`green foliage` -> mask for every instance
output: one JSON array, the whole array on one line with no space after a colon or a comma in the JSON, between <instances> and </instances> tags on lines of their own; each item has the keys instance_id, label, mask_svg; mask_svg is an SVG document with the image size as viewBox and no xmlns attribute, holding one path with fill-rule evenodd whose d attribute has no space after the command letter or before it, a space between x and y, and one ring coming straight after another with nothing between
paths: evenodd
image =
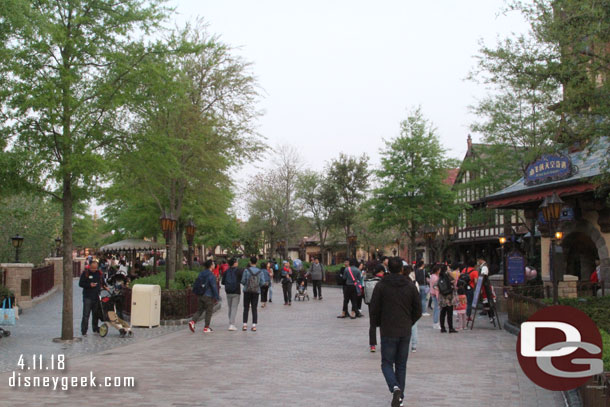
<instances>
[{"instance_id":1,"label":"green foliage","mask_svg":"<svg viewBox=\"0 0 610 407\"><path fill-rule=\"evenodd\" d=\"M6 287L1 285L0 286L0 307L2 303L2 301L6 298L14 298L14 293Z\"/></svg>"},{"instance_id":2,"label":"green foliage","mask_svg":"<svg viewBox=\"0 0 610 407\"><path fill-rule=\"evenodd\" d=\"M39 266L47 256L55 256L55 238L61 235L61 226L60 207L57 203L50 200L27 194L17 194L0 199L0 240L0 262L14 262L15 252L10 237L18 234L25 238L20 249L20 262L29 262Z\"/></svg>"},{"instance_id":3,"label":"green foliage","mask_svg":"<svg viewBox=\"0 0 610 407\"><path fill-rule=\"evenodd\" d=\"M578 309L582 311L590 317L595 322L599 329L610 332L610 314L607 312L610 307L610 296L605 296L603 297L592 297L570 298L560 298L559 301L560 305L570 306ZM552 305L552 299L548 298L543 300L544 303Z\"/></svg>"},{"instance_id":4,"label":"green foliage","mask_svg":"<svg viewBox=\"0 0 610 407\"><path fill-rule=\"evenodd\" d=\"M170 281L170 289L174 290L185 289L190 288L198 275L198 271L181 270L176 272L175 279ZM133 281L132 286L139 284L145 284L160 285L164 290L165 288L166 276L165 272L161 272L154 275L146 277L139 278Z\"/></svg>"},{"instance_id":5,"label":"green foliage","mask_svg":"<svg viewBox=\"0 0 610 407\"><path fill-rule=\"evenodd\" d=\"M411 113L401 124L400 135L396 138L386 142L386 147L381 152L382 157L381 168L376 171L379 181L380 187L374 190L373 197L368 204L376 226L381 229L392 228L405 233L410 240L410 259L414 258L415 237L427 225L438 227L445 221L452 221L456 219L461 206L455 203L455 196L450 187L442 181L447 177L448 169L455 167L456 163L446 157L446 152L441 146L435 129L418 108Z\"/></svg>"},{"instance_id":6,"label":"green foliage","mask_svg":"<svg viewBox=\"0 0 610 407\"><path fill-rule=\"evenodd\" d=\"M600 333L602 337L603 349L603 353L602 357L604 365L604 371L608 372L609 370L610 372L610 334L606 331L602 329L599 329Z\"/></svg>"}]
</instances>

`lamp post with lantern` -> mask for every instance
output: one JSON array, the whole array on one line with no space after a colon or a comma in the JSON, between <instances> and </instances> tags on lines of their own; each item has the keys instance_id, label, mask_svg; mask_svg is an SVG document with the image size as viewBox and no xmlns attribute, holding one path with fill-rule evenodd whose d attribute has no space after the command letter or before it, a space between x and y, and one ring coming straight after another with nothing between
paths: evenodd
<instances>
[{"instance_id":1,"label":"lamp post with lantern","mask_svg":"<svg viewBox=\"0 0 610 407\"><path fill-rule=\"evenodd\" d=\"M12 244L15 249L15 263L19 263L19 251L22 245L24 238L18 234L12 237L11 238Z\"/></svg>"},{"instance_id":2,"label":"lamp post with lantern","mask_svg":"<svg viewBox=\"0 0 610 407\"><path fill-rule=\"evenodd\" d=\"M507 284L507 275L505 267L505 245L507 241L506 237L504 235L500 235L499 240L501 251L500 265L500 269L503 274L504 286L508 285Z\"/></svg>"},{"instance_id":3,"label":"lamp post with lantern","mask_svg":"<svg viewBox=\"0 0 610 407\"><path fill-rule=\"evenodd\" d=\"M542 211L543 217L545 221L548 225L551 238L550 247L550 270L553 289L553 304L557 305L559 303L558 296L558 281L554 263L555 247L555 243L563 238L563 232L557 230L559 227L559 221L561 216L561 212L564 203L555 191L551 196L547 196L539 207Z\"/></svg>"},{"instance_id":4,"label":"lamp post with lantern","mask_svg":"<svg viewBox=\"0 0 610 407\"><path fill-rule=\"evenodd\" d=\"M166 251L166 289L169 289L170 277L170 261L169 261L171 257L169 253L170 247L170 242L171 236L176 226L176 221L171 214L169 214L165 211L163 211L159 219L160 221L161 228L164 234L165 239Z\"/></svg>"},{"instance_id":5,"label":"lamp post with lantern","mask_svg":"<svg viewBox=\"0 0 610 407\"><path fill-rule=\"evenodd\" d=\"M196 227L192 219L188 219L190 220L187 222L185 230L186 230L186 236L188 247L188 265L190 270L192 270L192 265L193 243L196 230Z\"/></svg>"}]
</instances>

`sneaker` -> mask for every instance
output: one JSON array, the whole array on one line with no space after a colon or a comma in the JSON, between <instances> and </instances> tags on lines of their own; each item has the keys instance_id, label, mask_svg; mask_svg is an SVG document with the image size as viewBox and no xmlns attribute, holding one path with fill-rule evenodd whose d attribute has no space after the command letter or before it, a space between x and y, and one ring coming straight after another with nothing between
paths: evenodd
<instances>
[{"instance_id":1,"label":"sneaker","mask_svg":"<svg viewBox=\"0 0 610 407\"><path fill-rule=\"evenodd\" d=\"M370 347L370 351L371 353L375 353L376 351L376 347L375 345L371 345Z\"/></svg>"},{"instance_id":2,"label":"sneaker","mask_svg":"<svg viewBox=\"0 0 610 407\"><path fill-rule=\"evenodd\" d=\"M236 331L237 329L234 325L230 325L228 329L230 331Z\"/></svg>"},{"instance_id":3,"label":"sneaker","mask_svg":"<svg viewBox=\"0 0 610 407\"><path fill-rule=\"evenodd\" d=\"M453 329L451 329L450 328L449 333L457 333L457 330Z\"/></svg>"},{"instance_id":4,"label":"sneaker","mask_svg":"<svg viewBox=\"0 0 610 407\"><path fill-rule=\"evenodd\" d=\"M438 324L433 324L433 328L436 329L441 329L440 324L441 323L436 323Z\"/></svg>"},{"instance_id":5,"label":"sneaker","mask_svg":"<svg viewBox=\"0 0 610 407\"><path fill-rule=\"evenodd\" d=\"M411 351L412 353L416 353L416 347L412 347Z\"/></svg>"},{"instance_id":6,"label":"sneaker","mask_svg":"<svg viewBox=\"0 0 610 407\"><path fill-rule=\"evenodd\" d=\"M440 331L441 333L445 333L448 331L443 327L442 326Z\"/></svg>"},{"instance_id":7,"label":"sneaker","mask_svg":"<svg viewBox=\"0 0 610 407\"><path fill-rule=\"evenodd\" d=\"M321 295L319 298L319 300L322 300L323 299Z\"/></svg>"},{"instance_id":8,"label":"sneaker","mask_svg":"<svg viewBox=\"0 0 610 407\"><path fill-rule=\"evenodd\" d=\"M248 327L247 329L247 324L244 324L242 328L242 331L247 331Z\"/></svg>"},{"instance_id":9,"label":"sneaker","mask_svg":"<svg viewBox=\"0 0 610 407\"><path fill-rule=\"evenodd\" d=\"M251 330L253 331L257 331L257 329L256 324L253 324Z\"/></svg>"},{"instance_id":10,"label":"sneaker","mask_svg":"<svg viewBox=\"0 0 610 407\"><path fill-rule=\"evenodd\" d=\"M203 333L211 333L215 331L213 329L209 327L205 327L203 330Z\"/></svg>"},{"instance_id":11,"label":"sneaker","mask_svg":"<svg viewBox=\"0 0 610 407\"><path fill-rule=\"evenodd\" d=\"M188 325L189 325L189 328L194 334L195 330L195 322L191 320Z\"/></svg>"},{"instance_id":12,"label":"sneaker","mask_svg":"<svg viewBox=\"0 0 610 407\"><path fill-rule=\"evenodd\" d=\"M400 406L401 392L400 388L397 386L395 386L392 393L393 395L392 401L391 403L391 407L398 407Z\"/></svg>"},{"instance_id":13,"label":"sneaker","mask_svg":"<svg viewBox=\"0 0 610 407\"><path fill-rule=\"evenodd\" d=\"M430 316L431 314L427 312L425 312L421 315L424 316Z\"/></svg>"},{"instance_id":14,"label":"sneaker","mask_svg":"<svg viewBox=\"0 0 610 407\"><path fill-rule=\"evenodd\" d=\"M404 400L402 399L400 399L400 404L399 405L400 407L404 407Z\"/></svg>"}]
</instances>

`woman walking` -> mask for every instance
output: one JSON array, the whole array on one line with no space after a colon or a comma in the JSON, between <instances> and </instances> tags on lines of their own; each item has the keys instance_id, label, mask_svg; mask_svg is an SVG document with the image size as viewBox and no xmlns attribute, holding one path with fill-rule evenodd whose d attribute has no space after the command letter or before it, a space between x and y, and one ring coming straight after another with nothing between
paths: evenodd
<instances>
[{"instance_id":1,"label":"woman walking","mask_svg":"<svg viewBox=\"0 0 610 407\"><path fill-rule=\"evenodd\" d=\"M261 277L263 281L263 285L260 289L261 293L261 308L265 308L268 298L268 294L271 282L271 278L269 272L270 262L264 261L260 263L260 268L262 271Z\"/></svg>"},{"instance_id":2,"label":"woman walking","mask_svg":"<svg viewBox=\"0 0 610 407\"><path fill-rule=\"evenodd\" d=\"M288 261L285 261L282 268L281 273L281 282L283 291L284 299L284 305L291 305L292 295L292 271Z\"/></svg>"},{"instance_id":3,"label":"woman walking","mask_svg":"<svg viewBox=\"0 0 610 407\"><path fill-rule=\"evenodd\" d=\"M430 292L430 298L432 302L433 310L433 328L440 329L439 318L439 314L438 293L439 293L437 284L439 280L440 265L436 264L432 268L429 282Z\"/></svg>"}]
</instances>

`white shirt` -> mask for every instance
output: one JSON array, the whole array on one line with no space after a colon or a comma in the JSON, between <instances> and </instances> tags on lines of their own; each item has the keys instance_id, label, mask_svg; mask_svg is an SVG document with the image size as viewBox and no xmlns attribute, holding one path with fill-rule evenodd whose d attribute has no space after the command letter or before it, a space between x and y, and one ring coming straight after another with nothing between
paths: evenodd
<instances>
[{"instance_id":1,"label":"white shirt","mask_svg":"<svg viewBox=\"0 0 610 407\"><path fill-rule=\"evenodd\" d=\"M481 265L481 269L480 274L483 275L489 275L489 271L487 266L486 263L484 263Z\"/></svg>"}]
</instances>

